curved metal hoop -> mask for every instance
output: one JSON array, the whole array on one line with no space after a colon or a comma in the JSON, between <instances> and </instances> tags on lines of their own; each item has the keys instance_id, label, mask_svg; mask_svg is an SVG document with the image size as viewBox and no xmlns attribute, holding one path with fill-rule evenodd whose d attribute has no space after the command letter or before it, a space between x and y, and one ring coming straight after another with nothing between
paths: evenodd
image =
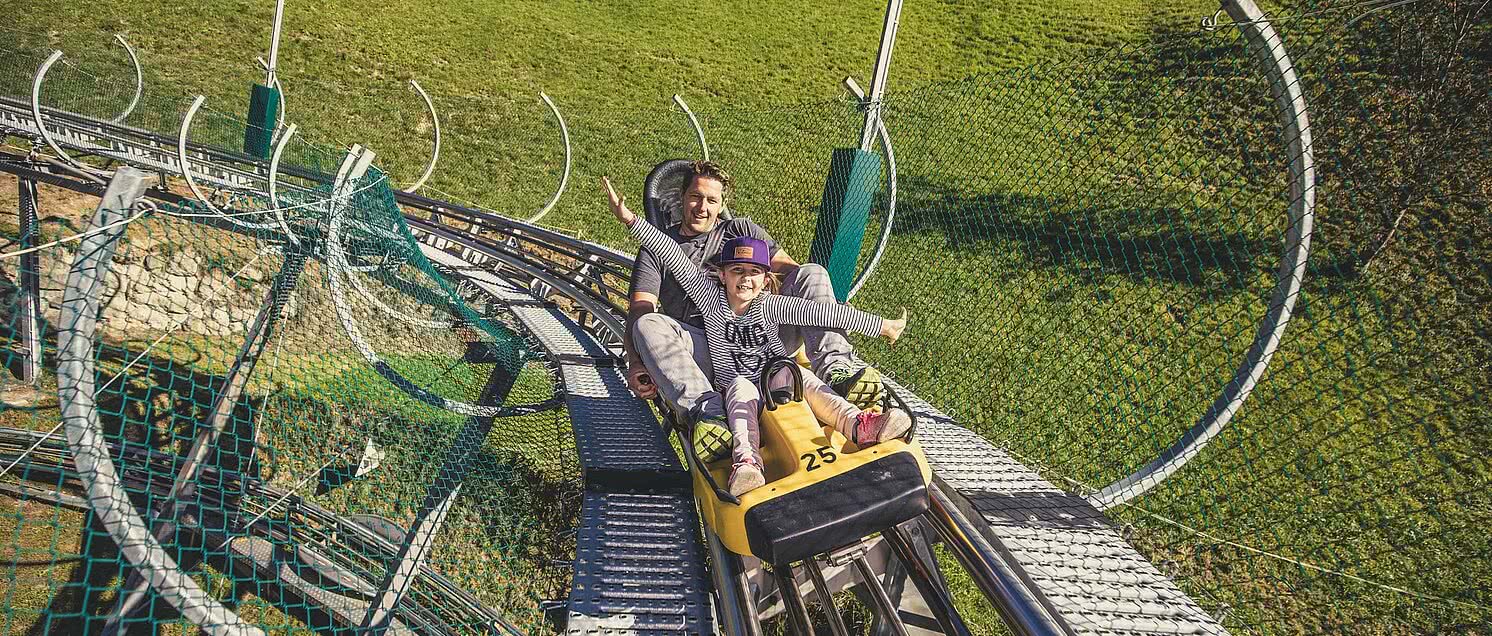
<instances>
[{"instance_id":1,"label":"curved metal hoop","mask_svg":"<svg viewBox=\"0 0 1492 636\"><path fill-rule=\"evenodd\" d=\"M540 96L555 117L560 129L564 150L564 168L560 182L555 192L543 208L533 216L527 219L527 223L536 223L550 212L555 206L566 189L572 166L572 149L567 126L562 114L550 97L541 91Z\"/></svg>"},{"instance_id":2,"label":"curved metal hoop","mask_svg":"<svg viewBox=\"0 0 1492 636\"><path fill-rule=\"evenodd\" d=\"M430 329L446 329L452 326L451 321L434 319L425 319L405 314L391 307L385 303L364 286L357 276L349 274L347 278L351 282L354 289L360 295L378 308L384 313L395 319L413 326Z\"/></svg>"},{"instance_id":3,"label":"curved metal hoop","mask_svg":"<svg viewBox=\"0 0 1492 636\"><path fill-rule=\"evenodd\" d=\"M352 177L364 171L371 162L374 155L355 145L353 151L340 169L335 183L328 226L326 248L327 263L325 269L335 311L344 331L362 356L377 373L411 397L426 404L464 415L476 417L501 417L511 413L510 409L497 405L479 405L447 399L413 383L385 362L369 345L348 310L342 276L347 264L346 255L341 245L341 226L345 219L345 206L337 203L342 200L341 195L351 188Z\"/></svg>"},{"instance_id":4,"label":"curved metal hoop","mask_svg":"<svg viewBox=\"0 0 1492 636\"><path fill-rule=\"evenodd\" d=\"M191 173L187 149L190 127L196 114L205 101L205 96L199 94L188 109L183 118L179 133L177 146L178 152L179 170L193 195L207 207L210 212L241 227L252 229L280 229L283 222L259 223L242 221L225 212L212 203L196 183Z\"/></svg>"},{"instance_id":5,"label":"curved metal hoop","mask_svg":"<svg viewBox=\"0 0 1492 636\"><path fill-rule=\"evenodd\" d=\"M852 299L869 279L878 266L888 244L894 224L897 207L897 164L892 141L883 119L877 117L877 134L879 143L886 158L888 173L888 209L876 248L865 268L858 274L846 296L846 301ZM844 85L862 102L865 98L863 90L852 78L846 77Z\"/></svg>"},{"instance_id":6,"label":"curved metal hoop","mask_svg":"<svg viewBox=\"0 0 1492 636\"><path fill-rule=\"evenodd\" d=\"M111 123L119 123L127 119L137 106L143 94L143 71L135 52L122 35L115 34L115 39L125 50L131 62L135 76L135 91L129 103L122 112L110 120Z\"/></svg>"},{"instance_id":7,"label":"curved metal hoop","mask_svg":"<svg viewBox=\"0 0 1492 636\"><path fill-rule=\"evenodd\" d=\"M88 494L88 500L98 519L124 555L157 593L207 633L217 636L262 635L257 627L243 623L239 616L204 591L161 546L125 492L99 422L95 400L96 372L93 353L101 291L124 227L120 226L92 234L80 245L69 273L59 320L58 374L59 396L63 405L62 417L75 466ZM120 220L145 187L145 174L130 168L120 169L92 221L92 228L105 227Z\"/></svg>"},{"instance_id":8,"label":"curved metal hoop","mask_svg":"<svg viewBox=\"0 0 1492 636\"><path fill-rule=\"evenodd\" d=\"M672 98L675 104L681 108L689 120L692 127L695 132L697 140L702 152L702 158L706 161L710 161L710 150L703 130L696 116L679 94L675 94Z\"/></svg>"},{"instance_id":9,"label":"curved metal hoop","mask_svg":"<svg viewBox=\"0 0 1492 636\"><path fill-rule=\"evenodd\" d=\"M298 129L297 125L292 123L284 132L277 142L270 160L267 191L274 215L280 227L290 242L298 246L300 243L299 239L286 222L277 194L277 173L282 154L288 145L289 140L294 136Z\"/></svg>"},{"instance_id":10,"label":"curved metal hoop","mask_svg":"<svg viewBox=\"0 0 1492 636\"><path fill-rule=\"evenodd\" d=\"M64 56L61 50L54 50L52 54L39 66L33 77L31 96L31 110L38 132L47 146L62 160L67 164L81 171L86 175L97 181L102 182L97 169L77 161L64 151L55 141L46 128L41 111L40 100L41 87L51 67Z\"/></svg>"},{"instance_id":11,"label":"curved metal hoop","mask_svg":"<svg viewBox=\"0 0 1492 636\"><path fill-rule=\"evenodd\" d=\"M422 174L414 183L403 191L407 193L414 193L425 183L432 174L440 154L442 138L440 121L432 101L424 89L414 80L409 80L410 84L423 100L433 123L434 135L432 155Z\"/></svg>"},{"instance_id":12,"label":"curved metal hoop","mask_svg":"<svg viewBox=\"0 0 1492 636\"><path fill-rule=\"evenodd\" d=\"M1088 497L1089 503L1102 510L1123 504L1149 491L1194 458L1225 427L1242 406L1265 371L1285 333L1306 272L1315 203L1314 157L1305 96L1301 82L1277 32L1252 0L1224 0L1223 8L1239 27L1269 79L1272 96L1278 108L1283 137L1288 140L1290 201L1284 249L1277 271L1277 282L1265 317L1261 320L1251 347L1223 391L1190 430L1154 460L1137 471L1104 487L1101 491Z\"/></svg>"}]
</instances>

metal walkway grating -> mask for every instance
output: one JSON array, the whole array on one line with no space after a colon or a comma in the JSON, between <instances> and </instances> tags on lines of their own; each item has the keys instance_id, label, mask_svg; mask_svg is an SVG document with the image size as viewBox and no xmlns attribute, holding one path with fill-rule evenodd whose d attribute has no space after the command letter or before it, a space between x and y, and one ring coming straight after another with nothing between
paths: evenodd
<instances>
[{"instance_id":1,"label":"metal walkway grating","mask_svg":"<svg viewBox=\"0 0 1492 636\"><path fill-rule=\"evenodd\" d=\"M617 368L564 364L561 368L566 388L566 401L574 427L580 462L588 481L628 487L649 486L671 487L688 490L688 477L651 410L627 390L622 374Z\"/></svg>"},{"instance_id":2,"label":"metal walkway grating","mask_svg":"<svg viewBox=\"0 0 1492 636\"><path fill-rule=\"evenodd\" d=\"M1227 634L1225 629L1137 551L1121 535L1105 515L1081 497L1064 492L980 436L954 423L949 417L888 379L887 386L905 398L919 419L918 439L936 475L968 499L990 527L988 539L1011 556L1030 584L1062 622L1075 634Z\"/></svg>"},{"instance_id":3,"label":"metal walkway grating","mask_svg":"<svg viewBox=\"0 0 1492 636\"><path fill-rule=\"evenodd\" d=\"M517 303L509 308L559 364L586 489L583 501L565 629L568 634L603 635L703 634L715 631L711 588L699 535L699 522L689 488L688 476L649 406L630 393L611 353L558 309ZM434 246L421 245L430 259L452 269L504 301L535 301L532 296L486 270Z\"/></svg>"},{"instance_id":4,"label":"metal walkway grating","mask_svg":"<svg viewBox=\"0 0 1492 636\"><path fill-rule=\"evenodd\" d=\"M581 528L577 536L575 576L570 595L567 634L699 634L713 632L715 623L708 595L710 583L701 565L705 559L699 542L679 540L697 535L698 521L691 496L686 493L622 493L588 492L584 500Z\"/></svg>"}]
</instances>

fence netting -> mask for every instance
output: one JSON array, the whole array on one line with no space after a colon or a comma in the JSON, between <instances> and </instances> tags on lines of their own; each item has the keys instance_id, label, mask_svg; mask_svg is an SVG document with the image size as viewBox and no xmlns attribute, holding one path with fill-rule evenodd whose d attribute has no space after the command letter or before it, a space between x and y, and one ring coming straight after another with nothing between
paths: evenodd
<instances>
[{"instance_id":1,"label":"fence netting","mask_svg":"<svg viewBox=\"0 0 1492 636\"><path fill-rule=\"evenodd\" d=\"M123 212L128 221L112 230L94 223L98 198L43 185L33 191L9 178L6 206L32 205L36 220L5 218L4 309L8 367L0 423L0 458L8 500L5 633L93 633L199 623L222 606L238 621L285 633L359 624L397 569L407 535L447 497L432 542L391 621L396 628L484 631L493 626L534 627L540 619L535 600L564 593L565 531L579 487L564 413L544 408L558 391L553 372L503 305L452 281L426 259L394 202L391 179L377 167L336 182L349 153L301 134L287 140L274 199L262 174L221 170L212 154L193 149L191 160L204 203L178 175L159 182L151 198ZM92 425L119 479L112 492L152 539L136 534L126 544L170 559L176 567L137 569L115 542L124 520L97 513L98 475L77 469L64 410L78 400L78 378L58 377L58 336L82 327L58 322L68 293L93 299L97 306L86 358L93 383ZM41 91L45 106L105 119L131 96L97 91L108 71L82 61L58 64ZM239 153L246 130L241 107L209 103L196 112L189 142ZM191 101L150 94L126 119L128 125L173 136ZM39 372L29 380L24 276L37 280ZM93 282L71 270L110 235L106 273ZM7 86L40 63L44 55L6 51ZM144 583L157 575L189 580L199 594L163 595ZM6 149L25 155L30 140L9 136ZM468 432L484 420L493 432L478 438ZM107 168L105 161L76 154L82 164ZM32 261L19 252L40 245ZM12 167L32 167L16 155Z\"/></svg>"},{"instance_id":2,"label":"fence netting","mask_svg":"<svg viewBox=\"0 0 1492 636\"><path fill-rule=\"evenodd\" d=\"M1221 14L1211 30L1163 23L1128 45L996 73L890 91L881 105L888 148L871 136L884 168L859 258L864 281L851 303L887 315L909 308L909 333L894 346L857 340L860 356L1066 490L1092 497L1144 555L1233 631L1273 633L1479 633L1492 624L1492 472L1488 413L1492 156L1492 33L1485 4L1424 1L1400 8L1383 3L1304 3L1274 15L1275 42ZM390 193L416 179L429 157L433 122L405 84L350 88L284 74L289 119L338 142L379 150L378 165L340 197L332 187L345 150L293 140L284 162L303 169L269 202L260 183L214 189L217 202L266 227L246 228L192 203L145 212L120 238L95 347L100 421L135 509L175 521L164 546L213 598L259 626L294 631L336 622L272 583L290 577L367 605L402 539L467 416L440 405L481 402L497 370L517 373L503 404L539 403L557 389L518 324L423 261ZM425 576L411 588L423 613L395 618L463 627L472 596L518 626L538 626L538 601L564 592L577 477L563 412L499 417L440 532ZM101 628L130 591L131 571L83 498L63 437L39 438L60 421L55 376L21 383L20 259L3 260L10 353L0 451L10 523L6 631ZM730 208L761 223L796 258L808 260L831 151L860 145L866 108L849 97L812 103L699 110L710 151L738 180ZM441 163L421 193L524 219L546 207L565 169L559 123L539 99L446 94L428 85L446 134ZM703 154L688 120L677 108L574 104L555 94L572 147L569 189L541 224L631 251L607 216L595 184L604 173L639 201L643 176L657 161ZM295 250L305 250L304 267L215 453L188 495L169 492L277 278ZM237 149L243 138L243 91L259 71L244 64L213 85L181 87L157 77L125 124L174 137L193 93L212 96L190 133L192 141ZM66 57L42 92L46 105L106 119L133 94L121 52L97 42L96 51ZM48 42L16 36L0 61L4 96L25 101ZM76 242L40 252L46 346L55 346L55 321ZM95 199L55 212L43 187L40 242L85 231ZM169 603L149 594L128 621L183 621ZM6 216L7 252L21 245L20 225ZM1284 51L1293 67L1287 82L1268 63ZM271 571L232 550L265 549ZM1287 123L1305 113L1310 143ZM270 210L304 204L281 225ZM379 467L358 475L358 459L373 454ZM140 50L145 69L170 58ZM249 520L268 529L248 538Z\"/></svg>"}]
</instances>

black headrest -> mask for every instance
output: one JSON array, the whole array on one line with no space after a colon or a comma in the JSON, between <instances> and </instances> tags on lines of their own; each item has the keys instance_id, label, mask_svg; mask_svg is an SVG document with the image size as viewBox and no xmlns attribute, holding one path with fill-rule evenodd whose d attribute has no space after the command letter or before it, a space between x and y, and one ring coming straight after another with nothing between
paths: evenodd
<instances>
[{"instance_id":1,"label":"black headrest","mask_svg":"<svg viewBox=\"0 0 1492 636\"><path fill-rule=\"evenodd\" d=\"M656 165L646 178L644 186L644 204L645 218L657 228L666 228L678 224L682 219L683 207L680 195L688 177L692 172L690 168L691 160L682 159L666 160ZM723 209L720 216L722 220L733 218L729 209Z\"/></svg>"}]
</instances>

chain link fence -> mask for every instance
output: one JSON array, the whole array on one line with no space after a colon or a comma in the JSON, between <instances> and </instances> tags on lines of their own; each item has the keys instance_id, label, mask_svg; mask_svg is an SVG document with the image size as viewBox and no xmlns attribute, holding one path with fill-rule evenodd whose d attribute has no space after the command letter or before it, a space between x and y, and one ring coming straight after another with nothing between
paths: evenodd
<instances>
[{"instance_id":1,"label":"chain link fence","mask_svg":"<svg viewBox=\"0 0 1492 636\"><path fill-rule=\"evenodd\" d=\"M1492 37L1486 4L1424 0L1412 3L1303 3L1271 16L1278 42L1222 13L1210 30L1157 25L1140 41L1082 56L888 93L882 107L897 173L883 172L859 260L863 271L887 231L886 250L852 302L883 315L910 309L909 335L894 346L858 341L862 357L1068 490L1092 497L1151 560L1234 631L1268 633L1481 633L1492 621L1488 429L1489 287ZM429 449L446 448L464 422L393 390L342 333L323 260L308 259L297 313L287 313L279 371L255 374L242 407L243 445L273 448L279 467L261 481L289 491L337 454L372 438L388 453L381 469L318 493L303 485L293 498L345 516L370 514L407 528L435 471ZM608 217L595 184L607 173L636 201L644 175L659 160L703 154L688 120L679 109L557 102L571 146L568 166L558 121L539 99L444 94L430 86L443 130L442 159L422 193L526 219L545 207L565 174L569 187L542 224L630 251ZM569 443L562 414L538 414L501 422L439 539L430 567L520 623L533 624L535 599L563 588L565 573L541 564L563 557L568 514L539 503L573 485L573 466L535 450ZM482 391L487 366L442 367L471 340L511 341L517 328L475 309L408 253L409 236L384 236L367 223L351 228L346 309L380 357L404 377L449 399L469 401ZM763 224L799 261L808 259L831 150L858 146L865 111L850 99L697 112L711 153L739 180L730 208ZM66 448L50 441L4 477L15 499L10 632L46 621L100 622L128 580L90 516L26 493L76 488L61 459ZM128 373L105 416L119 445L182 454L203 417L210 404L273 274L258 262L220 332L179 330L148 351L150 373ZM347 87L285 74L289 120L377 150L394 188L412 183L430 157L434 121L405 84ZM220 278L230 291L267 236L151 213L130 226L116 263L152 257L133 237L191 247L182 258L223 261L188 299L137 283L138 319L164 321L216 304L199 288ZM98 117L113 116L131 94L123 53L99 47L58 68L43 93L46 104ZM246 66L199 90L213 97L190 139L233 148L242 144L242 95L221 93L253 82L258 70ZM248 620L267 627L316 625L276 614L283 604L235 596L235 575L198 547L204 584ZM22 39L0 61L4 95L26 97L46 44ZM55 407L6 407L7 461L58 420ZM147 91L127 124L173 136L189 103ZM285 551L331 545L340 527L270 512L285 525ZM150 341L122 326L112 342L106 319L97 364L112 376ZM508 403L536 402L553 381L528 361ZM292 162L331 175L343 156L304 145ZM369 552L342 564L376 580L388 565ZM475 325L466 331L415 326L394 316ZM143 482L135 495L142 511L164 504ZM223 465L223 471L267 471L258 449L251 466ZM421 579L414 590L438 599L439 581ZM279 512L263 493L232 494ZM276 207L242 195L234 203L263 211ZM65 266L72 255L61 248L42 259ZM386 186L370 209L390 214ZM1280 52L1288 54L1292 80L1278 74ZM1301 103L1309 120L1288 126ZM146 272L169 275L171 259Z\"/></svg>"}]
</instances>

